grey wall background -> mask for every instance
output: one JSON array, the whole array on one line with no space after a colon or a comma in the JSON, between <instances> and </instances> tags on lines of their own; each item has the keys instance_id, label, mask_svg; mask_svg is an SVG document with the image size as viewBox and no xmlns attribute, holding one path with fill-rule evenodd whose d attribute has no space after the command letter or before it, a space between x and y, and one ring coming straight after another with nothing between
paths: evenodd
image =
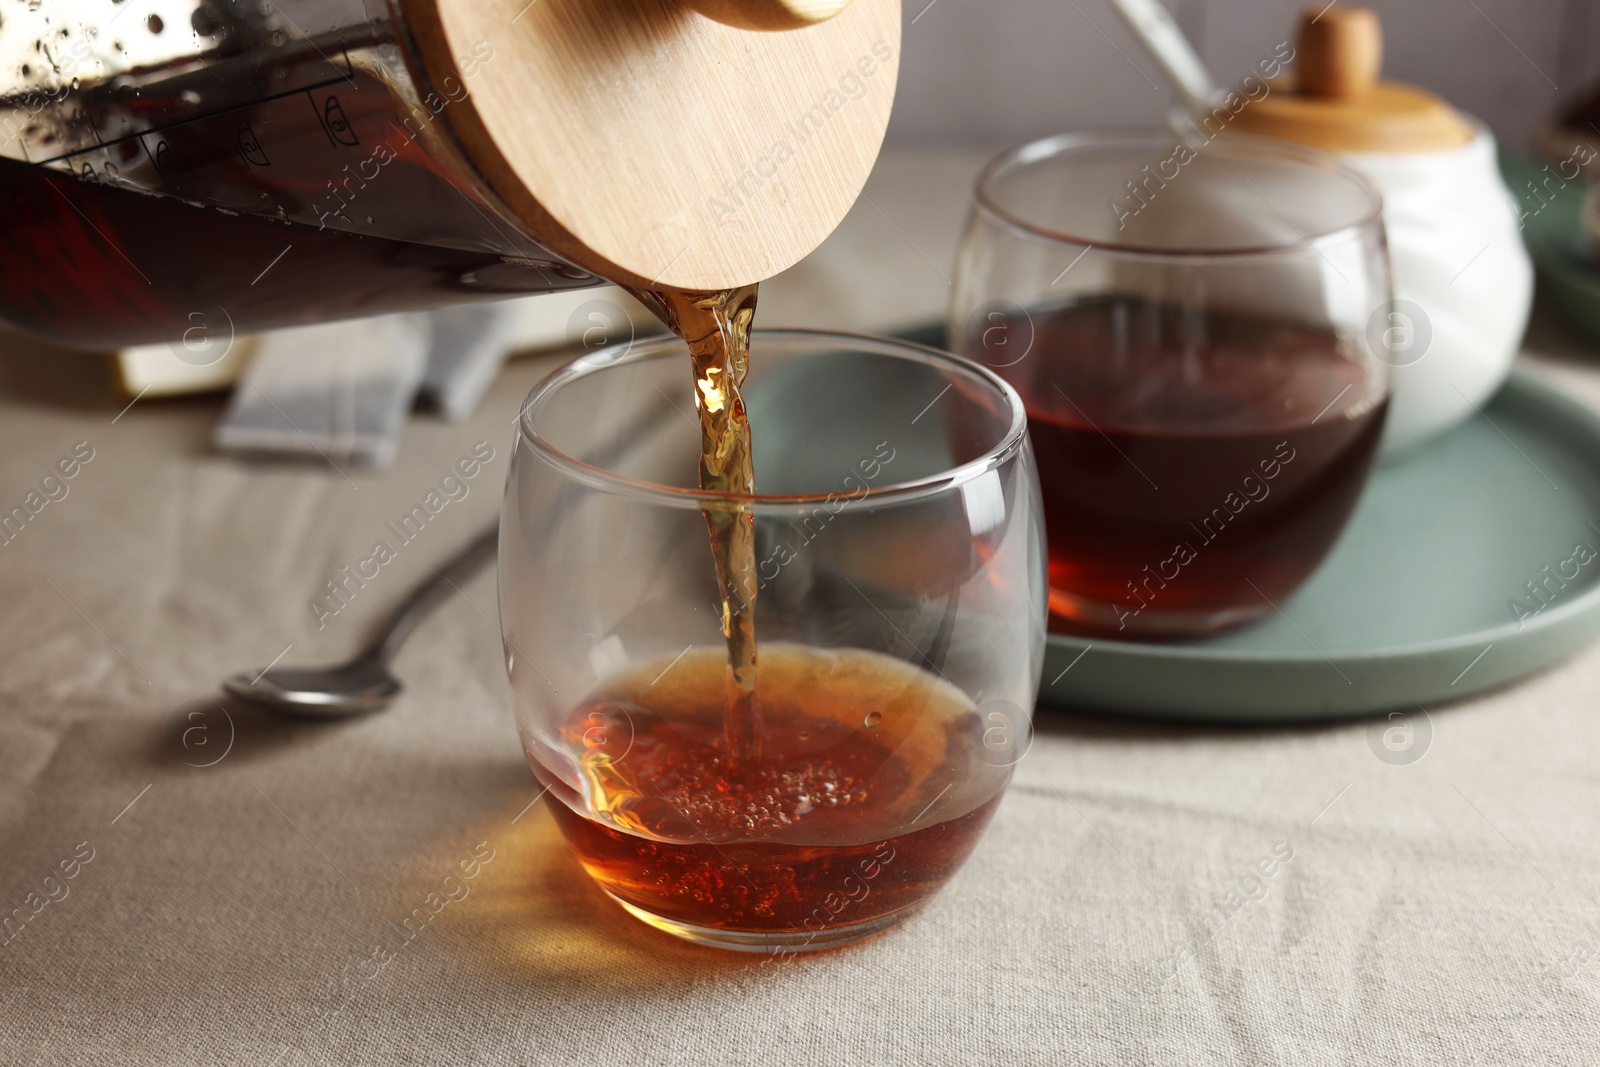
<instances>
[{"instance_id":1,"label":"grey wall background","mask_svg":"<svg viewBox=\"0 0 1600 1067\"><path fill-rule=\"evenodd\" d=\"M999 146L1066 129L1159 124L1173 100L1165 81L1106 0L912 0L905 0L901 75L890 137L901 144L939 141ZM1536 123L1558 101L1565 102L1600 76L1600 0L1368 0L1385 24L1385 77L1423 85L1488 123L1504 145L1525 148ZM1294 33L1304 3L1293 0L1165 0L1219 83L1235 83Z\"/></svg>"}]
</instances>

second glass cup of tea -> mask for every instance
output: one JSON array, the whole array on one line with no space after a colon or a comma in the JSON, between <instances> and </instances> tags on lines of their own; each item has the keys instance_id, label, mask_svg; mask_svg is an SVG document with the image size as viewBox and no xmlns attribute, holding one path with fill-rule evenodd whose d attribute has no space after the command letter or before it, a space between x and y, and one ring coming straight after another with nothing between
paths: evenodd
<instances>
[{"instance_id":1,"label":"second glass cup of tea","mask_svg":"<svg viewBox=\"0 0 1600 1067\"><path fill-rule=\"evenodd\" d=\"M1046 632L1044 551L1037 482L1020 398L992 372L933 349L840 334L757 331L745 386L759 495L722 494L698 489L700 449L689 357L676 337L597 350L556 373L529 395L520 422L500 535L500 608L519 734L536 775L550 790L556 820L584 868L622 907L651 925L699 943L748 951L803 950L842 944L885 929L935 892L969 856L1028 743ZM724 624L707 520L732 514L752 529L757 667L752 709L732 698Z\"/></svg>"},{"instance_id":2,"label":"second glass cup of tea","mask_svg":"<svg viewBox=\"0 0 1600 1067\"><path fill-rule=\"evenodd\" d=\"M1233 627L1271 611L1314 572L1341 532L1369 474L1387 408L1389 367L1377 357L1392 295L1379 192L1363 176L1320 153L1228 134L1192 145L1160 134L1057 135L997 157L982 174L957 266L949 323L950 347L996 370L1023 398L1039 468L1047 523L1051 627L1130 638L1182 637Z\"/></svg>"}]
</instances>

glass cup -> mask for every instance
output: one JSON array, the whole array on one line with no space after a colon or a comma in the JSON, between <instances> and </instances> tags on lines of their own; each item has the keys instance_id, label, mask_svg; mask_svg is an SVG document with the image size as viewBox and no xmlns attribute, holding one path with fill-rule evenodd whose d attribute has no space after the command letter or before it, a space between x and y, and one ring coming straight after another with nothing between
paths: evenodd
<instances>
[{"instance_id":1,"label":"glass cup","mask_svg":"<svg viewBox=\"0 0 1600 1067\"><path fill-rule=\"evenodd\" d=\"M1051 627L1128 638L1182 637L1236 626L1269 612L1308 578L1338 538L1368 477L1387 408L1389 368L1375 353L1389 324L1391 285L1379 193L1364 176L1317 152L1230 134L1191 145L1160 134L1054 136L1004 153L982 173L959 257L948 324L951 348L988 365L1017 389L1025 404L1042 484L1047 526Z\"/></svg>"},{"instance_id":2,"label":"glass cup","mask_svg":"<svg viewBox=\"0 0 1600 1067\"><path fill-rule=\"evenodd\" d=\"M939 889L975 847L1029 741L1045 636L1044 546L1036 477L1020 398L993 373L948 354L910 344L823 332L756 332L744 391L755 445L756 496L700 491L691 365L682 341L669 337L599 349L558 371L529 394L520 422L500 533L500 612L519 735L565 837L589 874L628 911L649 924L695 942L749 951L804 950L843 944L885 929ZM748 512L755 528L757 668L754 721L731 724L727 655L706 516L721 509ZM731 757L726 739L753 725L759 752Z\"/></svg>"}]
</instances>

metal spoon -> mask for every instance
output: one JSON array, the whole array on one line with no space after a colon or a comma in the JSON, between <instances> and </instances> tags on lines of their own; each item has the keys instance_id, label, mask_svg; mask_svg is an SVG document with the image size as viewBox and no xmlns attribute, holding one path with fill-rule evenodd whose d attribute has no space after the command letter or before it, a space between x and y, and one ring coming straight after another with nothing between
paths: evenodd
<instances>
[{"instance_id":1,"label":"metal spoon","mask_svg":"<svg viewBox=\"0 0 1600 1067\"><path fill-rule=\"evenodd\" d=\"M1194 122L1201 123L1213 113L1221 94L1209 72L1165 6L1155 0L1112 0L1112 5L1162 69L1178 92L1187 113ZM1179 120L1171 123L1179 133L1185 133Z\"/></svg>"},{"instance_id":2,"label":"metal spoon","mask_svg":"<svg viewBox=\"0 0 1600 1067\"><path fill-rule=\"evenodd\" d=\"M270 668L254 674L241 673L222 683L226 692L284 715L306 718L339 718L382 710L402 691L402 683L390 673L389 664L412 631L459 583L466 581L494 557L499 531L497 523L484 531L454 558L435 572L404 602L373 642L347 663L319 668Z\"/></svg>"},{"instance_id":3,"label":"metal spoon","mask_svg":"<svg viewBox=\"0 0 1600 1067\"><path fill-rule=\"evenodd\" d=\"M382 710L401 692L402 684L389 672L389 663L417 624L458 584L469 579L496 554L498 523L484 530L473 542L426 580L398 610L373 643L347 663L321 668L270 668L252 675L240 673L222 684L226 692L284 715L305 718L335 719ZM654 405L584 457L591 464L607 468L620 464L631 451L658 449L660 428L683 414L670 397L663 393Z\"/></svg>"}]
</instances>

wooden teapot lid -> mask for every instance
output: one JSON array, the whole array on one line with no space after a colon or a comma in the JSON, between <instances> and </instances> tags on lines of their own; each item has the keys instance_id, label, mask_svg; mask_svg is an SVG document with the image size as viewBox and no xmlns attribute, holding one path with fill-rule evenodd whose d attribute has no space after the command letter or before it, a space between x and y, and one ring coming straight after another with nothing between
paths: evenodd
<instances>
[{"instance_id":1,"label":"wooden teapot lid","mask_svg":"<svg viewBox=\"0 0 1600 1067\"><path fill-rule=\"evenodd\" d=\"M873 166L886 128L898 75L901 0L692 0L693 7L670 0L398 0L427 86L447 104L439 114L467 159L503 203L544 243L583 268L627 285L712 290L763 280L791 265L820 244L849 211Z\"/></svg>"},{"instance_id":2,"label":"wooden teapot lid","mask_svg":"<svg viewBox=\"0 0 1600 1067\"><path fill-rule=\"evenodd\" d=\"M1378 81L1382 52L1381 28L1372 9L1339 5L1306 10L1298 34L1294 74L1270 82L1267 96L1247 102L1228 127L1243 133L1289 140L1336 152L1404 153L1442 150L1465 144L1474 137L1473 127L1442 99L1424 90L1404 84Z\"/></svg>"},{"instance_id":3,"label":"wooden teapot lid","mask_svg":"<svg viewBox=\"0 0 1600 1067\"><path fill-rule=\"evenodd\" d=\"M832 18L845 8L850 0L682 0L689 6L707 16L734 27L752 30L784 30L801 28Z\"/></svg>"}]
</instances>

